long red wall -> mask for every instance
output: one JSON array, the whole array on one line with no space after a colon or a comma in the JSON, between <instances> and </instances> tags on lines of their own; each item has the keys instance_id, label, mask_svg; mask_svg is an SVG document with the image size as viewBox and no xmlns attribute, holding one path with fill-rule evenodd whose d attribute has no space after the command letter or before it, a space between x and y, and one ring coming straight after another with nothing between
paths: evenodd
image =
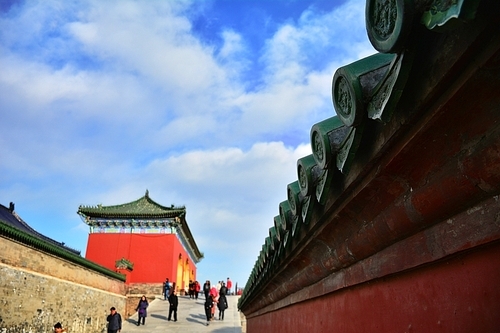
<instances>
[{"instance_id":1,"label":"long red wall","mask_svg":"<svg viewBox=\"0 0 500 333\"><path fill-rule=\"evenodd\" d=\"M247 332L284 332L291 333L308 331L312 332L347 333L382 332L450 332L459 333L482 332L500 332L500 243L496 242L455 256L451 259L445 260L390 277L377 280L289 306L285 308L247 319Z\"/></svg>"},{"instance_id":2,"label":"long red wall","mask_svg":"<svg viewBox=\"0 0 500 333\"><path fill-rule=\"evenodd\" d=\"M179 256L180 254L184 263L189 257L175 234L141 234L119 233L110 234L102 233L93 233L89 235L86 253L86 258L115 271L115 261L124 258L132 262L134 265L133 271L129 272L125 271L119 271L127 275L126 283L157 283L164 282L167 277L172 282L176 281ZM194 263L189 259L189 271L193 271L196 278L196 268Z\"/></svg>"}]
</instances>

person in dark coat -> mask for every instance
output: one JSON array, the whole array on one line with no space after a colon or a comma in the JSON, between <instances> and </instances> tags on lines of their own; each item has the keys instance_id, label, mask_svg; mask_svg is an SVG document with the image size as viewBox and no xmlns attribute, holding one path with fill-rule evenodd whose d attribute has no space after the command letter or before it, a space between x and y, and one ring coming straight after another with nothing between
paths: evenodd
<instances>
[{"instance_id":1,"label":"person in dark coat","mask_svg":"<svg viewBox=\"0 0 500 333\"><path fill-rule=\"evenodd\" d=\"M188 285L188 289L189 297L190 299L194 299L194 282L191 280L190 280Z\"/></svg>"},{"instance_id":2,"label":"person in dark coat","mask_svg":"<svg viewBox=\"0 0 500 333\"><path fill-rule=\"evenodd\" d=\"M221 282L221 287L219 291L220 295L227 295L227 287L226 287L224 282Z\"/></svg>"},{"instance_id":3,"label":"person in dark coat","mask_svg":"<svg viewBox=\"0 0 500 333\"><path fill-rule=\"evenodd\" d=\"M171 292L170 296L168 297L169 303L169 312L168 321L170 321L173 313L175 323L177 320L177 315L178 301L178 297L176 294L175 289L172 289Z\"/></svg>"},{"instance_id":4,"label":"person in dark coat","mask_svg":"<svg viewBox=\"0 0 500 333\"><path fill-rule=\"evenodd\" d=\"M136 309L136 310L138 313L138 317L137 326L139 326L141 322L141 318L142 320L142 324L145 325L145 319L147 316L147 309L149 305L149 304L145 295L143 295L140 300Z\"/></svg>"},{"instance_id":5,"label":"person in dark coat","mask_svg":"<svg viewBox=\"0 0 500 333\"><path fill-rule=\"evenodd\" d=\"M168 278L166 278L166 280L163 285L163 290L164 300L168 300L167 299L169 295L169 292L171 288L171 285Z\"/></svg>"},{"instance_id":6,"label":"person in dark coat","mask_svg":"<svg viewBox=\"0 0 500 333\"><path fill-rule=\"evenodd\" d=\"M214 305L214 299L212 295L209 295L206 299L204 306L206 315L207 321L206 325L208 326L212 318L212 308Z\"/></svg>"},{"instance_id":7,"label":"person in dark coat","mask_svg":"<svg viewBox=\"0 0 500 333\"><path fill-rule=\"evenodd\" d=\"M205 300L207 300L209 298L209 294L211 287L210 281L208 280L207 279L203 286L203 291L205 296Z\"/></svg>"},{"instance_id":8,"label":"person in dark coat","mask_svg":"<svg viewBox=\"0 0 500 333\"><path fill-rule=\"evenodd\" d=\"M224 312L228 307L228 305L226 295L221 292L219 297L217 306L219 310L219 320L224 320ZM221 290L222 292L222 287Z\"/></svg>"},{"instance_id":9,"label":"person in dark coat","mask_svg":"<svg viewBox=\"0 0 500 333\"><path fill-rule=\"evenodd\" d=\"M107 317L108 326L107 328L107 332L110 333L117 333L121 331L122 325L122 319L120 314L116 311L115 307L111 307L110 309L110 313Z\"/></svg>"}]
</instances>

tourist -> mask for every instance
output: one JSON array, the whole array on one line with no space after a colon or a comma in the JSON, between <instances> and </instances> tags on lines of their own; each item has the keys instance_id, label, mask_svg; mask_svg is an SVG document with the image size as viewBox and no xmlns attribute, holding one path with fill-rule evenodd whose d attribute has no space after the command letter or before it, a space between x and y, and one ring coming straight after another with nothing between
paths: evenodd
<instances>
[{"instance_id":1,"label":"tourist","mask_svg":"<svg viewBox=\"0 0 500 333\"><path fill-rule=\"evenodd\" d=\"M175 290L176 289L172 290L170 295L169 296L168 301L169 299L169 310L168 321L170 321L173 313L174 317L174 322L178 321L177 320L177 315L178 301L178 297L176 294Z\"/></svg>"},{"instance_id":2,"label":"tourist","mask_svg":"<svg viewBox=\"0 0 500 333\"><path fill-rule=\"evenodd\" d=\"M204 304L207 321L206 325L208 326L210 321L212 320L212 309L214 305L214 300L212 296L210 295L206 297L206 299L205 304Z\"/></svg>"},{"instance_id":3,"label":"tourist","mask_svg":"<svg viewBox=\"0 0 500 333\"><path fill-rule=\"evenodd\" d=\"M189 280L188 289L189 297L190 299L194 299L194 282L191 280Z\"/></svg>"},{"instance_id":4,"label":"tourist","mask_svg":"<svg viewBox=\"0 0 500 333\"><path fill-rule=\"evenodd\" d=\"M219 320L224 320L224 312L228 307L227 299L226 298L225 294L220 293L217 306L219 310Z\"/></svg>"},{"instance_id":5,"label":"tourist","mask_svg":"<svg viewBox=\"0 0 500 333\"><path fill-rule=\"evenodd\" d=\"M210 288L209 294L214 297L216 297L220 294L219 293L218 289L214 286Z\"/></svg>"},{"instance_id":6,"label":"tourist","mask_svg":"<svg viewBox=\"0 0 500 333\"><path fill-rule=\"evenodd\" d=\"M122 319L120 314L116 311L115 307L111 307L110 309L110 313L107 317L108 326L107 331L109 333L116 333L121 331L122 325Z\"/></svg>"},{"instance_id":7,"label":"tourist","mask_svg":"<svg viewBox=\"0 0 500 333\"><path fill-rule=\"evenodd\" d=\"M232 282L229 277L227 279L226 286L228 290L228 291L227 295L231 295Z\"/></svg>"},{"instance_id":8,"label":"tourist","mask_svg":"<svg viewBox=\"0 0 500 333\"><path fill-rule=\"evenodd\" d=\"M194 290L195 294L195 298L197 301L201 287L199 282L197 281L195 281L195 292Z\"/></svg>"},{"instance_id":9,"label":"tourist","mask_svg":"<svg viewBox=\"0 0 500 333\"><path fill-rule=\"evenodd\" d=\"M61 323L59 322L54 325L54 332L57 333L67 332L66 329L63 328Z\"/></svg>"},{"instance_id":10,"label":"tourist","mask_svg":"<svg viewBox=\"0 0 500 333\"><path fill-rule=\"evenodd\" d=\"M218 301L219 295L215 287L212 287L210 293L210 297L208 298L211 298L213 306L212 305L211 312L211 320L213 320L215 315L215 306Z\"/></svg>"},{"instance_id":11,"label":"tourist","mask_svg":"<svg viewBox=\"0 0 500 333\"><path fill-rule=\"evenodd\" d=\"M170 283L168 278L166 278L166 280L163 285L163 288L164 300L168 300L167 299L169 295L169 291L171 287L170 284Z\"/></svg>"},{"instance_id":12,"label":"tourist","mask_svg":"<svg viewBox=\"0 0 500 333\"><path fill-rule=\"evenodd\" d=\"M205 299L208 300L209 294L211 287L209 279L208 281L207 279L203 286L204 296L205 294Z\"/></svg>"},{"instance_id":13,"label":"tourist","mask_svg":"<svg viewBox=\"0 0 500 333\"><path fill-rule=\"evenodd\" d=\"M223 296L227 295L227 287L226 287L224 282L221 282L221 287L219 291L220 296L221 295L225 295Z\"/></svg>"},{"instance_id":14,"label":"tourist","mask_svg":"<svg viewBox=\"0 0 500 333\"><path fill-rule=\"evenodd\" d=\"M221 287L221 281L218 281L217 285L216 286L217 292L219 292Z\"/></svg>"},{"instance_id":15,"label":"tourist","mask_svg":"<svg viewBox=\"0 0 500 333\"><path fill-rule=\"evenodd\" d=\"M136 309L136 310L138 313L138 317L137 326L139 326L141 322L141 318L142 320L142 324L145 325L145 319L147 316L147 309L149 305L149 304L145 295L143 295L140 300Z\"/></svg>"}]
</instances>

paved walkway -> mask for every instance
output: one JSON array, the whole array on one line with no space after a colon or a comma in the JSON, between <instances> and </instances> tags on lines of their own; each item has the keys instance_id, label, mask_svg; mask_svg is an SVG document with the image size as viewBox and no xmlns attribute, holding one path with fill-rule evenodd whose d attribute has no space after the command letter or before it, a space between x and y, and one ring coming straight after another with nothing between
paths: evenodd
<instances>
[{"instance_id":1,"label":"paved walkway","mask_svg":"<svg viewBox=\"0 0 500 333\"><path fill-rule=\"evenodd\" d=\"M137 326L137 313L122 323L122 333L136 332L147 333L151 332L198 333L206 333L210 332L217 333L242 333L240 312L236 309L239 296L227 296L228 304L223 321L215 320L210 322L210 326L206 326L206 318L204 310L204 302L205 300L203 296L197 300L189 299L189 297L179 296L179 304L177 313L178 317L178 322L168 321L168 301L164 301L161 295L151 302L148 308L148 315L146 319L145 325ZM216 309L215 316L218 320L218 309Z\"/></svg>"}]
</instances>

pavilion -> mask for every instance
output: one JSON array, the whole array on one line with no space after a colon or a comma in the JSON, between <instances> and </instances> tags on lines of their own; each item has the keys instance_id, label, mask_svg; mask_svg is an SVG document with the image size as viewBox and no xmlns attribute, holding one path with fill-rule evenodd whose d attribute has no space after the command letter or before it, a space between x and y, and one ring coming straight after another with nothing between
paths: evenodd
<instances>
[{"instance_id":1,"label":"pavilion","mask_svg":"<svg viewBox=\"0 0 500 333\"><path fill-rule=\"evenodd\" d=\"M145 195L137 200L124 204L109 206L80 206L77 212L90 229L86 253L86 258L106 267L120 272L126 275L126 284L156 284L164 282L166 278L176 283L177 290L185 290L190 280L196 280L196 265L203 257L196 244L186 221L186 208L173 206L168 207L162 206L151 199L147 190Z\"/></svg>"}]
</instances>

